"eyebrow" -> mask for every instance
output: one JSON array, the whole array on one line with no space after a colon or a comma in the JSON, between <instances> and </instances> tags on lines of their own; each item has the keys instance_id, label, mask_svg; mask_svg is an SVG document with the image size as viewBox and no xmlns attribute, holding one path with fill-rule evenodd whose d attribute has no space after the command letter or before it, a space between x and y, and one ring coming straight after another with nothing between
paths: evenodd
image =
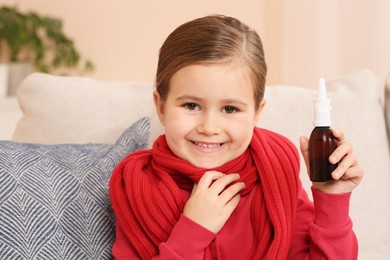
<instances>
[{"instance_id":1,"label":"eyebrow","mask_svg":"<svg viewBox=\"0 0 390 260\"><path fill-rule=\"evenodd\" d=\"M195 96L189 95L183 95L175 99L176 101L181 102L179 101L189 100L193 100L197 102L199 102L203 100L204 99ZM234 98L230 99L223 99L222 102L225 103L232 104L237 104L237 103L244 106L248 106L248 104L241 100L237 98Z\"/></svg>"},{"instance_id":2,"label":"eyebrow","mask_svg":"<svg viewBox=\"0 0 390 260\"><path fill-rule=\"evenodd\" d=\"M178 97L174 100L178 101L182 101L190 99L191 100L197 101L201 101L202 99L198 97L189 95L183 95Z\"/></svg>"}]
</instances>

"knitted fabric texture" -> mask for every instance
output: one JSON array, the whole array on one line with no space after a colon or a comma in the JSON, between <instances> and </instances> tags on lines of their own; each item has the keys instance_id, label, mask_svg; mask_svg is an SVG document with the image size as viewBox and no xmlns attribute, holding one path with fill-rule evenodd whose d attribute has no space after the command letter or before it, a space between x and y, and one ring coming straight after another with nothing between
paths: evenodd
<instances>
[{"instance_id":1,"label":"knitted fabric texture","mask_svg":"<svg viewBox=\"0 0 390 260\"><path fill-rule=\"evenodd\" d=\"M117 218L117 224L121 225L129 241L137 251L142 259L149 259L158 254L158 247L160 243L166 241L184 208L185 203L182 198L180 189L191 191L194 182L198 182L207 169L198 168L175 156L168 147L164 134L155 141L151 150L138 151L129 155L118 164L113 173L110 183L110 195L113 208ZM219 167L212 169L226 174L239 173L246 186L241 192L242 197L251 190L256 189L251 207L251 216L254 233L253 246L248 255L248 259L285 259L288 253L291 240L296 211L299 164L299 157L294 145L284 137L264 129L255 128L253 137L248 149L239 157ZM205 259L210 258L209 250L205 248Z\"/></svg>"}]
</instances>

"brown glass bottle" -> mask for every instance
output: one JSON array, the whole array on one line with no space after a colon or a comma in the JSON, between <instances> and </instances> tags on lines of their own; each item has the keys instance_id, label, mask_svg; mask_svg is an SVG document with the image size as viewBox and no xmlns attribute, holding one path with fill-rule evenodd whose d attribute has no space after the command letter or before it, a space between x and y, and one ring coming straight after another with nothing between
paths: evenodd
<instances>
[{"instance_id":1,"label":"brown glass bottle","mask_svg":"<svg viewBox=\"0 0 390 260\"><path fill-rule=\"evenodd\" d=\"M309 139L309 147L310 169L310 180L314 182L326 182L333 181L331 174L336 168L338 164L333 164L329 162L329 157L332 153L337 147L337 139L333 136L331 127L325 126L316 126L312 132Z\"/></svg>"}]
</instances>

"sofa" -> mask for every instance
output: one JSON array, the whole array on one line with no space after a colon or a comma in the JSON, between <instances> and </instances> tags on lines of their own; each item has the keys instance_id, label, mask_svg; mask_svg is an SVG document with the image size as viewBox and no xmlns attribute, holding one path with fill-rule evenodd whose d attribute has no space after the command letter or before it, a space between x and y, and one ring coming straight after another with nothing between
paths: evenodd
<instances>
[{"instance_id":1,"label":"sofa","mask_svg":"<svg viewBox=\"0 0 390 260\"><path fill-rule=\"evenodd\" d=\"M112 211L108 195L108 185L111 173L116 164L126 155L137 150L151 147L153 140L164 131L154 111L152 96L153 84L128 81L105 81L86 78L33 73L19 85L17 98L20 114L10 140L0 140L0 259L110 259L111 247L115 237L115 217ZM389 141L390 119L390 80L382 83L370 70L362 69L327 81L328 96L331 100L333 129L342 129L354 147L354 152L365 170L364 180L353 193L350 212L359 242L359 259L390 259L390 162ZM313 128L313 107L317 82L313 82L313 88L288 85L267 85L265 95L267 104L256 126L279 132L286 136L299 148L299 136L304 135L309 136ZM310 183L302 157L300 174L304 187L310 195Z\"/></svg>"}]
</instances>

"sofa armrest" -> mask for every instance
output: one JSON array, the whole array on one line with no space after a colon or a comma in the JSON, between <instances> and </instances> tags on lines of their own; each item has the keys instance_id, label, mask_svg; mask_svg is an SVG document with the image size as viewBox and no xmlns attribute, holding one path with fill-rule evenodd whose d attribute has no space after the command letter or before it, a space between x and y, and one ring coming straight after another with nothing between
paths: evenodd
<instances>
[{"instance_id":1,"label":"sofa armrest","mask_svg":"<svg viewBox=\"0 0 390 260\"><path fill-rule=\"evenodd\" d=\"M10 140L17 124L22 115L22 113L18 105L17 100L15 97L0 97L0 140Z\"/></svg>"}]
</instances>

